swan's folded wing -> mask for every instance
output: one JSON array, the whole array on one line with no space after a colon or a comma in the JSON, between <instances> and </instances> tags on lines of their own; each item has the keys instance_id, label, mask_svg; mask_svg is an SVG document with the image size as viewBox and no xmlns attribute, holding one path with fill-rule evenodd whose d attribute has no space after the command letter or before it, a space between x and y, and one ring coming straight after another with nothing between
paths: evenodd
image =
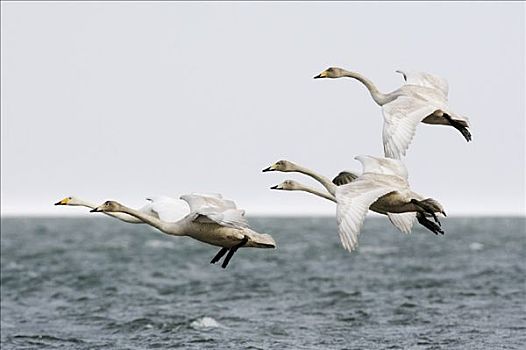
<instances>
[{"instance_id":1,"label":"swan's folded wing","mask_svg":"<svg viewBox=\"0 0 526 350\"><path fill-rule=\"evenodd\" d=\"M407 84L412 85L416 85L436 89L440 90L444 95L447 98L449 86L447 80L443 78L433 74L423 72L403 71L396 71L403 74L405 80Z\"/></svg>"},{"instance_id":2,"label":"swan's folded wing","mask_svg":"<svg viewBox=\"0 0 526 350\"><path fill-rule=\"evenodd\" d=\"M359 177L355 174L350 172L345 171L341 171L332 181L335 185L339 186L350 183Z\"/></svg>"},{"instance_id":3,"label":"swan's folded wing","mask_svg":"<svg viewBox=\"0 0 526 350\"><path fill-rule=\"evenodd\" d=\"M404 233L410 233L412 229L412 227L416 218L416 212L408 212L406 213L387 213L387 215L392 224L399 230Z\"/></svg>"},{"instance_id":4,"label":"swan's folded wing","mask_svg":"<svg viewBox=\"0 0 526 350\"><path fill-rule=\"evenodd\" d=\"M404 156L413 138L418 124L425 118L440 108L428 102L405 96L402 96L382 106L384 118L383 135L383 140L385 156L390 158L399 159Z\"/></svg>"},{"instance_id":5,"label":"swan's folded wing","mask_svg":"<svg viewBox=\"0 0 526 350\"><path fill-rule=\"evenodd\" d=\"M380 197L388 193L393 191L393 188L386 186L378 186L375 181L369 180L365 174L351 183L346 185L340 186L336 189L337 211L336 215L340 240L344 248L350 252L357 246L357 241L363 222L371 204Z\"/></svg>"},{"instance_id":6,"label":"swan's folded wing","mask_svg":"<svg viewBox=\"0 0 526 350\"><path fill-rule=\"evenodd\" d=\"M144 208L149 207L149 210L155 214L159 219L165 222L175 222L181 219L188 214L188 206L181 200L166 196L157 196L146 198L151 202Z\"/></svg>"}]
</instances>

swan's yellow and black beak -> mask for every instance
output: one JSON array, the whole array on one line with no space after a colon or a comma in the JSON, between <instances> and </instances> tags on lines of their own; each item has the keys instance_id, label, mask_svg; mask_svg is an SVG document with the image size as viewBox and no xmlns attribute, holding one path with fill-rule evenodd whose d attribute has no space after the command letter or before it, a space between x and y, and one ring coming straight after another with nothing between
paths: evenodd
<instances>
[{"instance_id":1,"label":"swan's yellow and black beak","mask_svg":"<svg viewBox=\"0 0 526 350\"><path fill-rule=\"evenodd\" d=\"M89 211L92 212L99 212L103 211L98 208L100 207L97 207Z\"/></svg>"},{"instance_id":2,"label":"swan's yellow and black beak","mask_svg":"<svg viewBox=\"0 0 526 350\"><path fill-rule=\"evenodd\" d=\"M67 197L53 204L56 205L67 205L69 203L70 199L71 198Z\"/></svg>"},{"instance_id":3,"label":"swan's yellow and black beak","mask_svg":"<svg viewBox=\"0 0 526 350\"><path fill-rule=\"evenodd\" d=\"M283 188L281 184L280 185L276 185L269 188L271 189L276 190L282 190Z\"/></svg>"},{"instance_id":4,"label":"swan's yellow and black beak","mask_svg":"<svg viewBox=\"0 0 526 350\"><path fill-rule=\"evenodd\" d=\"M315 76L314 77L313 79L327 78L327 73L328 72L324 71L319 74Z\"/></svg>"},{"instance_id":5,"label":"swan's yellow and black beak","mask_svg":"<svg viewBox=\"0 0 526 350\"><path fill-rule=\"evenodd\" d=\"M262 172L274 171L276 169L276 165L274 164L262 170Z\"/></svg>"}]
</instances>

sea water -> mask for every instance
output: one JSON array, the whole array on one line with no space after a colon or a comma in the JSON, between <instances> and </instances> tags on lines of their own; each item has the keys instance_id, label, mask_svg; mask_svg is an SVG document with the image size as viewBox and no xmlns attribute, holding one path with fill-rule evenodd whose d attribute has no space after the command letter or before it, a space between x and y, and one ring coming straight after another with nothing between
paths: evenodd
<instances>
[{"instance_id":1,"label":"sea water","mask_svg":"<svg viewBox=\"0 0 526 350\"><path fill-rule=\"evenodd\" d=\"M526 249L525 218L443 218L444 236L437 236L417 225L411 235L400 234L384 217L367 218L359 238L359 250L347 253L340 244L334 218L258 218L249 220L255 230L272 234L278 243L278 249L239 249L226 269L208 263L219 249L185 237L171 237L144 225L133 225L99 216L84 218L3 218L1 224L1 349L150 349L154 348L211 349L524 349L526 345L525 279Z\"/></svg>"}]
</instances>

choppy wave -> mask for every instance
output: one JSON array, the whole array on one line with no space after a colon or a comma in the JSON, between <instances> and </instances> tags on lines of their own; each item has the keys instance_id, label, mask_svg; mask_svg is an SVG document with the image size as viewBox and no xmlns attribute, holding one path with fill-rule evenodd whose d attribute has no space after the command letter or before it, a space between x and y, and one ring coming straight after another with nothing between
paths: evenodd
<instances>
[{"instance_id":1,"label":"choppy wave","mask_svg":"<svg viewBox=\"0 0 526 350\"><path fill-rule=\"evenodd\" d=\"M356 251L350 254L341 247L333 218L283 218L254 220L254 229L273 234L279 243L278 250L239 249L227 269L208 263L219 249L184 237L177 239L152 236L151 230L141 225L129 225L105 218L68 219L2 219L1 250L1 349L169 349L341 349L345 348L368 349L481 349L520 348L525 343L523 315L526 247L524 232L526 222L523 218L481 219L446 218L443 222L447 234L439 237L419 230L404 236L382 218L368 220Z\"/></svg>"}]
</instances>

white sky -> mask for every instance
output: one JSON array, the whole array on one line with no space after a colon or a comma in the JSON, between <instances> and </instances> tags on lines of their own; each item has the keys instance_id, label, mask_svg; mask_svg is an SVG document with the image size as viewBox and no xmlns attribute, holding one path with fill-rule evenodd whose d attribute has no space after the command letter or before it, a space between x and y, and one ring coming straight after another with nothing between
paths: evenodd
<instances>
[{"instance_id":1,"label":"white sky","mask_svg":"<svg viewBox=\"0 0 526 350\"><path fill-rule=\"evenodd\" d=\"M525 16L524 3L339 3L200 3L78 2L29 3L1 1L1 180L2 214L48 214L63 215L85 213L86 209L54 207L53 202L72 194L96 202L113 198L131 206L140 206L147 195L164 194L176 196L190 192L218 192L234 200L250 214L333 214L335 205L307 194L271 191L269 187L289 178L313 184L297 174L261 173L261 169L280 159L289 159L332 177L342 169L360 170L360 164L352 158L359 154L382 155L382 112L359 82L348 79L313 81L312 77L331 65L358 71L372 79L382 91L392 91L403 83L395 69L425 70L449 79L451 108L471 118L473 141L468 144L454 128L421 125L405 159L413 189L442 203L449 214L525 214L525 165Z\"/></svg>"}]
</instances>

